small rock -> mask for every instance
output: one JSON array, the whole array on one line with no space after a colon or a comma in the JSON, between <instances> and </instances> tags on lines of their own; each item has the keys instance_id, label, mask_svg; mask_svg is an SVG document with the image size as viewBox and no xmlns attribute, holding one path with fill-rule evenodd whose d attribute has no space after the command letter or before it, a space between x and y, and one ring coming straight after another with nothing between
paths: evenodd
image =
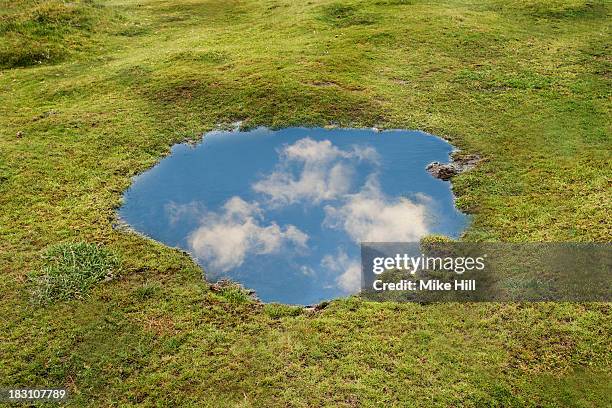
<instances>
[{"instance_id":1,"label":"small rock","mask_svg":"<svg viewBox=\"0 0 612 408\"><path fill-rule=\"evenodd\" d=\"M471 169L475 167L481 159L479 155L472 155L460 156L457 154L453 154L451 162L446 164L435 162L430 163L426 168L427 171L435 177L443 180L447 180L460 173Z\"/></svg>"},{"instance_id":2,"label":"small rock","mask_svg":"<svg viewBox=\"0 0 612 408\"><path fill-rule=\"evenodd\" d=\"M444 180L448 180L461 171L452 163L444 164L437 162L431 162L425 169L436 178Z\"/></svg>"},{"instance_id":3,"label":"small rock","mask_svg":"<svg viewBox=\"0 0 612 408\"><path fill-rule=\"evenodd\" d=\"M18 138L22 138L24 135L25 134L21 131L19 131L16 133L16 137Z\"/></svg>"},{"instance_id":4,"label":"small rock","mask_svg":"<svg viewBox=\"0 0 612 408\"><path fill-rule=\"evenodd\" d=\"M214 292L220 292L229 287L233 284L230 280L222 279L210 285L210 289Z\"/></svg>"},{"instance_id":5,"label":"small rock","mask_svg":"<svg viewBox=\"0 0 612 408\"><path fill-rule=\"evenodd\" d=\"M320 303L315 305L309 305L304 307L304 310L308 312L316 312L325 309L329 304L329 302L328 301L324 301Z\"/></svg>"}]
</instances>

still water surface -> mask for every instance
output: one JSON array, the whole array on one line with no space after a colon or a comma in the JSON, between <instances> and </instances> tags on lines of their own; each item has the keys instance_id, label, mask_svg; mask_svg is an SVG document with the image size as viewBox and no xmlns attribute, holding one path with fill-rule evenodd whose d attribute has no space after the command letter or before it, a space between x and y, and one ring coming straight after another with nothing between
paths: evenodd
<instances>
[{"instance_id":1,"label":"still water surface","mask_svg":"<svg viewBox=\"0 0 612 408\"><path fill-rule=\"evenodd\" d=\"M453 147L441 139L419 131L394 130L381 132L365 129L288 128L276 131L260 128L248 132L218 131L207 133L197 146L182 144L174 146L171 154L150 170L137 177L125 195L119 216L136 230L158 241L188 250L205 270L209 281L227 277L253 289L263 301L296 304L311 304L357 292L360 284L359 241L417 241L426 234L436 233L457 237L467 225L469 219L455 208L449 183L433 178L424 168L432 161L447 162Z\"/></svg>"}]
</instances>

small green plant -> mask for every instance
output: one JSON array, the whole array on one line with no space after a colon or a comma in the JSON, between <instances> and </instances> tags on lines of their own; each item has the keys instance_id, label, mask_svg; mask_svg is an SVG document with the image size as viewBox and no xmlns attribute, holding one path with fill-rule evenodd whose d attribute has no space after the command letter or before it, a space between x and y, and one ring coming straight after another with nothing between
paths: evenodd
<instances>
[{"instance_id":1,"label":"small green plant","mask_svg":"<svg viewBox=\"0 0 612 408\"><path fill-rule=\"evenodd\" d=\"M241 285L229 280L223 279L211 285L211 290L216 293L221 297L225 299L227 302L235 304L246 303L253 300L252 293L241 286Z\"/></svg>"},{"instance_id":2,"label":"small green plant","mask_svg":"<svg viewBox=\"0 0 612 408\"><path fill-rule=\"evenodd\" d=\"M32 274L33 288L32 292L34 302L38 304L46 304L74 298L83 298L91 289L94 285L101 281L113 279L118 274L120 262L116 255L99 245L83 242L63 243L49 247L43 256L44 262L42 269Z\"/></svg>"},{"instance_id":3,"label":"small green plant","mask_svg":"<svg viewBox=\"0 0 612 408\"><path fill-rule=\"evenodd\" d=\"M134 294L136 298L143 301L152 298L156 295L161 291L161 286L157 283L150 283L148 282L134 290Z\"/></svg>"},{"instance_id":4,"label":"small green plant","mask_svg":"<svg viewBox=\"0 0 612 408\"><path fill-rule=\"evenodd\" d=\"M231 287L229 288L224 288L221 293L221 296L231 303L247 303L250 299L248 292L238 287Z\"/></svg>"}]
</instances>

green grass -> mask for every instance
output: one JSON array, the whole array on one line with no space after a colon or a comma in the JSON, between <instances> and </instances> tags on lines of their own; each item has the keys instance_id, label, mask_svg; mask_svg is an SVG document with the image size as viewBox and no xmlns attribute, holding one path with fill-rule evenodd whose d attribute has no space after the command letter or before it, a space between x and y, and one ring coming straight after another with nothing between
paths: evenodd
<instances>
[{"instance_id":1,"label":"green grass","mask_svg":"<svg viewBox=\"0 0 612 408\"><path fill-rule=\"evenodd\" d=\"M96 27L103 22L103 18L107 16L100 9L99 5L91 1L70 2L53 0L47 1L25 0L27 1L0 1L0 34L3 40L0 46L0 68L25 67L39 64L59 61L78 50L85 48L86 44L91 41L92 36L96 31Z\"/></svg>"},{"instance_id":2,"label":"green grass","mask_svg":"<svg viewBox=\"0 0 612 408\"><path fill-rule=\"evenodd\" d=\"M119 259L112 253L97 245L81 242L77 243L65 243L51 246L46 251L43 257L45 266L31 275L32 283L32 293L34 303L43 304L52 303L56 301L77 298L83 298L97 283L115 278L119 271Z\"/></svg>"},{"instance_id":3,"label":"green grass","mask_svg":"<svg viewBox=\"0 0 612 408\"><path fill-rule=\"evenodd\" d=\"M74 406L144 405L182 406L605 406L610 404L611 327L610 304L375 304L353 299L335 301L322 311L298 313L284 306L258 305L237 289L212 290L201 279L201 272L185 254L116 227L116 210L132 176L154 165L177 141L198 139L204 131L240 120L247 126L329 125L421 129L443 136L468 153L478 153L486 160L475 170L453 179L458 206L474 215L466 240L543 241L610 241L610 164L610 4L595 0L492 0L370 1L208 0L0 1L0 6L0 291L0 386L69 386ZM61 301L42 307L31 304L29 274L46 267L42 255L50 245L81 241L99 244L122 259L122 278L94 286L85 298Z\"/></svg>"}]
</instances>

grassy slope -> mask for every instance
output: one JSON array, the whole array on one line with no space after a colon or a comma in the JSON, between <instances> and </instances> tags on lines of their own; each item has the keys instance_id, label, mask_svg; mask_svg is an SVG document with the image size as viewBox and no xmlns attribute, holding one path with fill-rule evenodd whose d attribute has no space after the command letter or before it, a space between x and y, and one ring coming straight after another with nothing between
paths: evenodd
<instances>
[{"instance_id":1,"label":"grassy slope","mask_svg":"<svg viewBox=\"0 0 612 408\"><path fill-rule=\"evenodd\" d=\"M122 0L68 3L0 0L0 12L0 122L0 264L2 299L0 310L0 377L5 385L70 385L75 406L142 403L174 406L178 403L265 405L489 405L600 406L610 402L610 305L411 305L369 304L353 299L338 301L323 311L309 316L288 308L257 306L229 293L213 293L200 280L198 270L185 255L112 227L115 209L132 176L154 164L175 142L194 137L220 123L244 120L247 125L327 124L416 128L443 135L467 151L478 152L488 159L478 170L454 180L460 206L476 214L467 239L607 241L610 235L610 103L609 8L604 1L568 0L456 1L204 1ZM49 244L76 239L105 243L124 258L124 278L99 287L90 298L38 309L28 306L25 274L40 264L39 252Z\"/></svg>"}]
</instances>

